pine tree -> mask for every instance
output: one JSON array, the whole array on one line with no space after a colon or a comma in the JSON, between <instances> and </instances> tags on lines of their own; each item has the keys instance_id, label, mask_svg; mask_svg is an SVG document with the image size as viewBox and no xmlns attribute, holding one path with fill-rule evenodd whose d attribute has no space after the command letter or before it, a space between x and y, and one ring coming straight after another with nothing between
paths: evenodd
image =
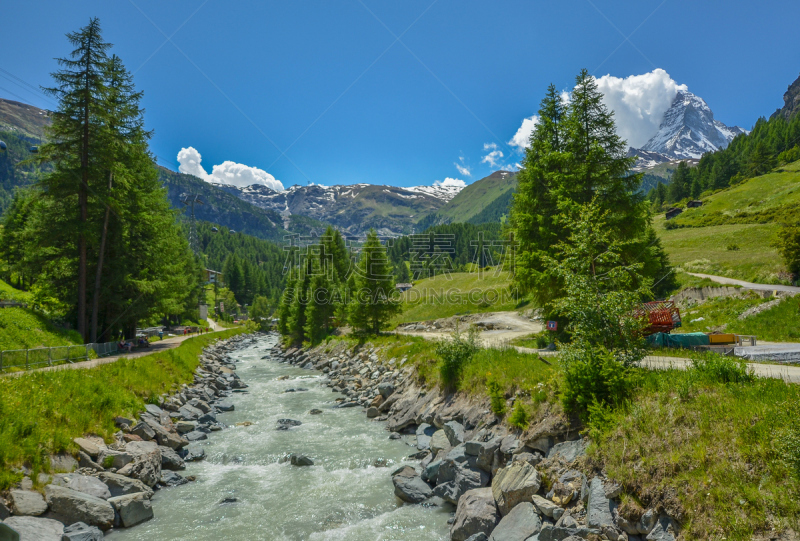
<instances>
[{"instance_id":1,"label":"pine tree","mask_svg":"<svg viewBox=\"0 0 800 541\"><path fill-rule=\"evenodd\" d=\"M93 17L87 26L76 32L67 34L67 39L75 48L68 58L59 58L58 63L63 68L52 74L57 86L43 90L59 100L59 106L52 116L52 125L46 130L50 141L41 147L38 159L40 163L51 162L56 168L40 182L51 199L51 205L46 208L49 212L70 215L67 219L59 219L58 229L53 231L49 244L58 250L60 259L76 257L78 261L74 292L68 296L75 298L77 327L84 340L88 339L86 314L87 290L89 197L90 192L98 188L104 152L97 134L102 133L106 117L106 70L108 63L107 50L112 46L103 41L99 20ZM75 255L68 254L73 250Z\"/></svg>"},{"instance_id":2,"label":"pine tree","mask_svg":"<svg viewBox=\"0 0 800 541\"><path fill-rule=\"evenodd\" d=\"M681 161L671 177L668 189L668 200L673 203L689 197L691 193L691 181L689 167L685 161Z\"/></svg>"},{"instance_id":3,"label":"pine tree","mask_svg":"<svg viewBox=\"0 0 800 541\"><path fill-rule=\"evenodd\" d=\"M311 276L306 267L296 282L294 294L292 301L287 328L288 335L292 343L301 344L308 338L306 334L307 310L311 280Z\"/></svg>"},{"instance_id":4,"label":"pine tree","mask_svg":"<svg viewBox=\"0 0 800 541\"><path fill-rule=\"evenodd\" d=\"M363 246L353 282L355 291L351 291L350 322L355 329L376 334L387 325L390 318L401 310L400 302L395 293L395 284L391 266L385 249L374 230L370 230Z\"/></svg>"}]
</instances>

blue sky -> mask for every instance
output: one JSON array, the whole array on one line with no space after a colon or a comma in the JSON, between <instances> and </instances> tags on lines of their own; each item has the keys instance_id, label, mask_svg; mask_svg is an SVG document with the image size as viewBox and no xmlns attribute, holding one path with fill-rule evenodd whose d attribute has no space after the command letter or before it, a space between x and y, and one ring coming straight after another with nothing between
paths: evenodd
<instances>
[{"instance_id":1,"label":"blue sky","mask_svg":"<svg viewBox=\"0 0 800 541\"><path fill-rule=\"evenodd\" d=\"M54 105L9 74L33 86L48 85L57 58L70 50L63 35L85 24L90 16L100 16L105 35L144 91L147 127L156 131L151 145L161 164L177 170L177 152L190 145L199 151L206 171L227 160L266 170L285 185L315 183L330 185L363 182L409 186L430 183L450 177L473 182L500 166L519 162L521 150L509 144L524 119L534 114L549 82L567 90L583 66L599 77L607 74L621 78L649 73L658 68L708 102L718 120L747 128L782 105L782 94L800 71L800 52L796 39L796 21L800 19L799 1L565 0L560 2L444 0L302 0L298 1L144 0L81 1L5 2L0 17L4 53L0 62L0 96L50 108ZM488 143L504 154L492 165L481 160L493 150Z\"/></svg>"}]
</instances>

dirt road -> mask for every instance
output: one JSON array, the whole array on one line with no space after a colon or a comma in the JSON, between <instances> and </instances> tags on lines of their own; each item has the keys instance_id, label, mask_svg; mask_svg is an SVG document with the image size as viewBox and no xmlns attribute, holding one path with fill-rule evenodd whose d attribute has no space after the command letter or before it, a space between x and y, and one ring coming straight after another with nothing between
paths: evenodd
<instances>
[{"instance_id":1,"label":"dirt road","mask_svg":"<svg viewBox=\"0 0 800 541\"><path fill-rule=\"evenodd\" d=\"M460 331L466 331L469 325L474 325L480 329L480 339L486 347L499 347L506 344L513 339L540 332L544 328L541 324L521 315L516 312L490 312L482 314L475 314L458 319L466 320L459 325ZM395 331L399 334L403 334L424 337L428 339L437 339L450 336L454 329L454 318L446 318L431 322L401 326ZM411 326L425 329L411 330Z\"/></svg>"},{"instance_id":2,"label":"dirt road","mask_svg":"<svg viewBox=\"0 0 800 541\"><path fill-rule=\"evenodd\" d=\"M733 285L737 285L747 289L763 291L777 291L793 293L800 293L800 287L782 285L766 284L760 284L724 277L699 273L687 273L693 276L701 278L706 278L721 284Z\"/></svg>"}]
</instances>

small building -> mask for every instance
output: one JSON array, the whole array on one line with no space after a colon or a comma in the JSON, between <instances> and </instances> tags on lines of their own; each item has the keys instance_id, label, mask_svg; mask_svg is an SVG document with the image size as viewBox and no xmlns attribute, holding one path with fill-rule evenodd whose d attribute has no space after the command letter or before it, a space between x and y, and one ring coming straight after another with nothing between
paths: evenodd
<instances>
[{"instance_id":1,"label":"small building","mask_svg":"<svg viewBox=\"0 0 800 541\"><path fill-rule=\"evenodd\" d=\"M217 284L222 286L223 282L223 276L221 272L208 269L204 269L205 279L206 284Z\"/></svg>"},{"instance_id":2,"label":"small building","mask_svg":"<svg viewBox=\"0 0 800 541\"><path fill-rule=\"evenodd\" d=\"M687 202L686 206L688 207L686 208L695 208L700 207L703 205L703 201L699 200L694 200Z\"/></svg>"},{"instance_id":3,"label":"small building","mask_svg":"<svg viewBox=\"0 0 800 541\"><path fill-rule=\"evenodd\" d=\"M397 284L396 285L396 289L400 291L400 292L404 292L412 288L414 284L410 283L399 283Z\"/></svg>"},{"instance_id":4,"label":"small building","mask_svg":"<svg viewBox=\"0 0 800 541\"><path fill-rule=\"evenodd\" d=\"M666 213L666 220L669 220L677 216L683 212L683 210L679 208L675 207L671 207L673 208L668 209Z\"/></svg>"}]
</instances>

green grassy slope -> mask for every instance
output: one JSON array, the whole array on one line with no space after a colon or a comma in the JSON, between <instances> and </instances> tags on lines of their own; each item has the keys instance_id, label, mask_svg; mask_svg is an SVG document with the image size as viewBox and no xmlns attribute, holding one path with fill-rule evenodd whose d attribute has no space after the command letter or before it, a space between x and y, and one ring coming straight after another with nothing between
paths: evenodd
<instances>
[{"instance_id":1,"label":"green grassy slope","mask_svg":"<svg viewBox=\"0 0 800 541\"><path fill-rule=\"evenodd\" d=\"M83 344L81 338L76 331L66 331L52 324L44 315L29 308L10 307L0 309L0 350L24 349L42 347L50 347ZM31 302L32 294L14 289L5 282L0 281L0 299L24 302ZM4 360L7 366L13 363L9 357Z\"/></svg>"},{"instance_id":2,"label":"green grassy slope","mask_svg":"<svg viewBox=\"0 0 800 541\"><path fill-rule=\"evenodd\" d=\"M673 263L687 271L721 275L762 283L778 283L784 276L785 266L777 252L771 245L783 220L800 214L800 162L795 162L765 175L751 179L703 198L704 206L694 209L687 209L678 217L670 221L677 229L666 229L667 222L662 213L655 218L654 224Z\"/></svg>"},{"instance_id":3,"label":"green grassy slope","mask_svg":"<svg viewBox=\"0 0 800 541\"><path fill-rule=\"evenodd\" d=\"M403 312L392 320L393 326L404 323L431 320L461 314L512 310L526 301L515 298L510 289L510 275L506 272L500 272L498 276L493 269L482 273L474 272L450 273L449 278L445 275L416 281L413 288L403 293Z\"/></svg>"},{"instance_id":4,"label":"green grassy slope","mask_svg":"<svg viewBox=\"0 0 800 541\"><path fill-rule=\"evenodd\" d=\"M516 175L505 171L497 171L489 176L475 182L465 188L450 201L440 209L437 214L451 222L465 222L481 212L497 199L516 187Z\"/></svg>"}]
</instances>

